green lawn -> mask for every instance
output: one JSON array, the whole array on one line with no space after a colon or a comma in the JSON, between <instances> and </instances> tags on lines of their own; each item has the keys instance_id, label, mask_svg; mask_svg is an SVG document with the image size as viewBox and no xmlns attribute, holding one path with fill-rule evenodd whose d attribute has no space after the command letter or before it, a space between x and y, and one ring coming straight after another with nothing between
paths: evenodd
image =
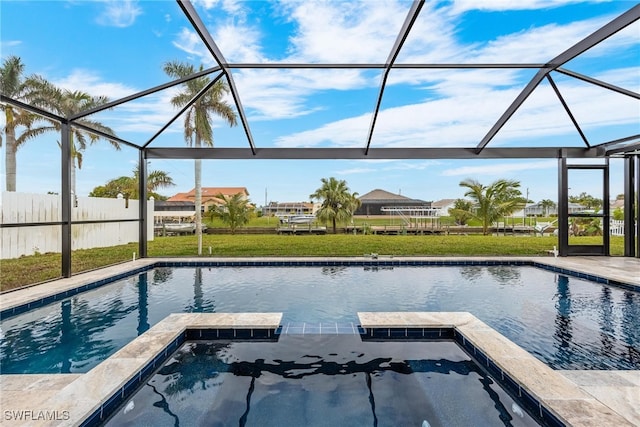
<instances>
[{"instance_id":1,"label":"green lawn","mask_svg":"<svg viewBox=\"0 0 640 427\"><path fill-rule=\"evenodd\" d=\"M393 236L370 235L273 235L203 235L203 254L208 257L210 247L212 256L232 257L269 256L359 256L372 253L397 256L547 256L547 251L558 245L556 237L457 235ZM3 291L60 277L61 254L41 254L2 261L0 265L0 289ZM131 260L133 253L138 251L137 243L113 247L84 250L77 250L72 253L72 271L76 273ZM197 256L197 241L194 235L183 236L157 237L149 245L148 252L150 257ZM611 255L623 255L623 237L611 237ZM602 237L581 237L579 244L598 244L602 242Z\"/></svg>"}]
</instances>

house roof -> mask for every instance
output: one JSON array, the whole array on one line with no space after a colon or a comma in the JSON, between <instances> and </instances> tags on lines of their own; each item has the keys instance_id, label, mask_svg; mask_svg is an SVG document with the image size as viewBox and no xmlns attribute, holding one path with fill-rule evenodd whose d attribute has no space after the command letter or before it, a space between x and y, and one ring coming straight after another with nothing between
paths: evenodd
<instances>
[{"instance_id":1,"label":"house roof","mask_svg":"<svg viewBox=\"0 0 640 427\"><path fill-rule=\"evenodd\" d=\"M610 207L614 209L617 208L624 208L624 199L617 199L610 202Z\"/></svg>"},{"instance_id":2,"label":"house roof","mask_svg":"<svg viewBox=\"0 0 640 427\"><path fill-rule=\"evenodd\" d=\"M392 193L381 189L375 189L359 197L360 201L374 201L389 200L408 201L413 199L411 199L401 195Z\"/></svg>"},{"instance_id":3,"label":"house roof","mask_svg":"<svg viewBox=\"0 0 640 427\"><path fill-rule=\"evenodd\" d=\"M221 194L227 196L232 196L237 194L242 193L248 196L249 193L246 187L201 187L202 195L205 196L205 195L214 196ZM195 187L186 194L191 197L195 197Z\"/></svg>"},{"instance_id":4,"label":"house roof","mask_svg":"<svg viewBox=\"0 0 640 427\"><path fill-rule=\"evenodd\" d=\"M249 193L246 187L202 187L202 202L211 201L221 202L222 200L216 196L221 194L225 196L232 196L241 193L248 197ZM188 192L177 193L173 196L167 199L169 201L189 201L193 202L195 199L195 187Z\"/></svg>"},{"instance_id":5,"label":"house roof","mask_svg":"<svg viewBox=\"0 0 640 427\"><path fill-rule=\"evenodd\" d=\"M403 196L399 194L392 193L385 190L379 189L375 189L358 198L363 204L372 203L390 203L388 204L401 203L406 206L408 203L416 205L421 205L429 203L419 199L414 199Z\"/></svg>"}]
</instances>

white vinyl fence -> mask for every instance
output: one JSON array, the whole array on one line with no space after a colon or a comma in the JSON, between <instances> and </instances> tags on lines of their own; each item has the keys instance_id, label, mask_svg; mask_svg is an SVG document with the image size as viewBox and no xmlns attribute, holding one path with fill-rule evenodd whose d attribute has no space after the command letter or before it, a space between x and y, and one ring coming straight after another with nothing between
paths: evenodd
<instances>
[{"instance_id":1,"label":"white vinyl fence","mask_svg":"<svg viewBox=\"0 0 640 427\"><path fill-rule=\"evenodd\" d=\"M3 192L0 209L1 213L0 222L4 224L50 222L61 221L61 197L58 195ZM15 227L1 228L1 259L16 258L25 255L32 255L36 253L61 252L61 225L44 226ZM114 246L138 241L138 222L115 222L111 223L81 224L72 225L72 249L84 249ZM124 199L78 197L76 206L72 208L72 221L103 220L118 220L137 219L139 200L128 200L128 208ZM147 230L148 240L153 240L154 201L148 201Z\"/></svg>"},{"instance_id":2,"label":"white vinyl fence","mask_svg":"<svg viewBox=\"0 0 640 427\"><path fill-rule=\"evenodd\" d=\"M610 234L613 236L624 236L624 221L622 220L611 220L610 223Z\"/></svg>"}]
</instances>

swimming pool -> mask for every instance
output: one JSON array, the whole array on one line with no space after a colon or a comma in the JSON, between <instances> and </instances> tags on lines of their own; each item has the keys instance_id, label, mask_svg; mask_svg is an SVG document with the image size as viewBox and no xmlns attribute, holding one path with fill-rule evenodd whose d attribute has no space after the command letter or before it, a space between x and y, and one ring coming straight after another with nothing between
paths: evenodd
<instances>
[{"instance_id":1,"label":"swimming pool","mask_svg":"<svg viewBox=\"0 0 640 427\"><path fill-rule=\"evenodd\" d=\"M439 427L444 425L523 426L539 425L524 408L523 403L517 403L461 349L453 341L391 342L363 342L358 335L281 335L278 342L197 341L184 343L133 396L129 398L108 422L106 426L163 425L241 425L279 426L288 425L325 426L347 425L351 426L390 425Z\"/></svg>"},{"instance_id":2,"label":"swimming pool","mask_svg":"<svg viewBox=\"0 0 640 427\"><path fill-rule=\"evenodd\" d=\"M563 369L640 369L640 295L632 290L610 286L529 266L348 266L327 265L321 267L160 267L3 320L0 359L3 373L53 373L86 372L172 312L282 312L285 331L289 333L316 333L334 328L337 333L352 331L357 322L356 311L468 311L552 367Z\"/></svg>"}]
</instances>

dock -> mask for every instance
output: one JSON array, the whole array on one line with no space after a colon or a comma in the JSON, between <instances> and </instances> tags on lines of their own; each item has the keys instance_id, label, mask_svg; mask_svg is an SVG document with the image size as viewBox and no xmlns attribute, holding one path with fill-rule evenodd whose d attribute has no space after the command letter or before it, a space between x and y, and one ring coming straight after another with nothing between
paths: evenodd
<instances>
[{"instance_id":1,"label":"dock","mask_svg":"<svg viewBox=\"0 0 640 427\"><path fill-rule=\"evenodd\" d=\"M327 233L327 228L323 226L318 226L304 225L300 226L293 224L295 225L283 226L276 228L277 234L291 235L304 234L309 234L322 235Z\"/></svg>"}]
</instances>

